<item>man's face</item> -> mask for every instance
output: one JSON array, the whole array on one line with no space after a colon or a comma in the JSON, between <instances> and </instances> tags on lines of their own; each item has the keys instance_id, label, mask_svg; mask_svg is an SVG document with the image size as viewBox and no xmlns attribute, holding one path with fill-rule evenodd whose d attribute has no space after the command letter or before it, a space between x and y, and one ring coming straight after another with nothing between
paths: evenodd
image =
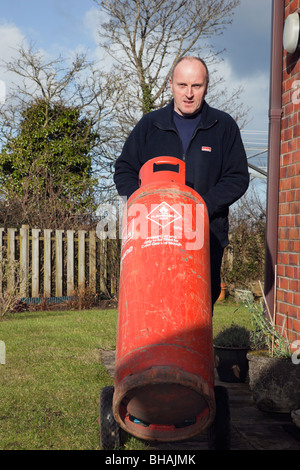
<instances>
[{"instance_id":1,"label":"man's face","mask_svg":"<svg viewBox=\"0 0 300 470\"><path fill-rule=\"evenodd\" d=\"M184 59L176 66L173 75L173 80L170 78L170 85L174 100L174 110L179 114L183 116L190 116L196 113L201 109L207 90L207 83L206 70L203 64L199 61L195 59L193 60Z\"/></svg>"}]
</instances>

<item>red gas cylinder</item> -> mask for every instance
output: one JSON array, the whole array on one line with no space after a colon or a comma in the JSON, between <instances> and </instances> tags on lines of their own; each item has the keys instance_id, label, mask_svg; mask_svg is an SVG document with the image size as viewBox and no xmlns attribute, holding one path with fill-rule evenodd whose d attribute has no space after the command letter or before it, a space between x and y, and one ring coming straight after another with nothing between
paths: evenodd
<instances>
[{"instance_id":1,"label":"red gas cylinder","mask_svg":"<svg viewBox=\"0 0 300 470\"><path fill-rule=\"evenodd\" d=\"M159 157L147 161L140 171L140 187L127 201L123 223L123 236L120 273L119 302L113 407L114 417L123 429L137 437L149 440L171 441L184 439L196 435L213 422L215 413L212 332L212 315L210 279L209 224L207 210L203 200L194 190L185 185L185 163L173 157Z\"/></svg>"}]
</instances>

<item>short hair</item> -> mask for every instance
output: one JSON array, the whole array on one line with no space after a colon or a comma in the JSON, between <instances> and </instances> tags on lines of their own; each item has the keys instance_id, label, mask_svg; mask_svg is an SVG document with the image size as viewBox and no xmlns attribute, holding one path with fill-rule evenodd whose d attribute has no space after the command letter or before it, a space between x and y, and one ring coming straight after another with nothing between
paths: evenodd
<instances>
[{"instance_id":1,"label":"short hair","mask_svg":"<svg viewBox=\"0 0 300 470\"><path fill-rule=\"evenodd\" d=\"M180 58L179 58L175 63L172 70L171 76L172 82L175 69L179 63L183 61L184 60L191 60L189 61L195 60L199 61L205 68L206 72L206 76L207 86L209 82L209 73L208 68L204 60L196 56L184 56Z\"/></svg>"}]
</instances>

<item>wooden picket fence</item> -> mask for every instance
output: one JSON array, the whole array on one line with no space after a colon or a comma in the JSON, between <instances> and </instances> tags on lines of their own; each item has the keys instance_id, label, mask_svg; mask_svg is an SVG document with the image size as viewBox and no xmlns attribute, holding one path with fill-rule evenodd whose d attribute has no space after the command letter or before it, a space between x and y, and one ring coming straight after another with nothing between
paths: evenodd
<instances>
[{"instance_id":1,"label":"wooden picket fence","mask_svg":"<svg viewBox=\"0 0 300 470\"><path fill-rule=\"evenodd\" d=\"M0 294L4 290L4 280L2 283L1 260L5 257L10 261L17 264L23 275L20 285L20 298L32 299L44 297L60 298L73 296L80 287L88 286L90 292L97 294L114 295L118 281L119 264L117 244L115 240L99 240L95 230L70 230L32 229L24 225L20 229L12 228L0 228ZM8 282L13 283L15 278L11 278ZM5 286L9 288L13 286Z\"/></svg>"}]
</instances>

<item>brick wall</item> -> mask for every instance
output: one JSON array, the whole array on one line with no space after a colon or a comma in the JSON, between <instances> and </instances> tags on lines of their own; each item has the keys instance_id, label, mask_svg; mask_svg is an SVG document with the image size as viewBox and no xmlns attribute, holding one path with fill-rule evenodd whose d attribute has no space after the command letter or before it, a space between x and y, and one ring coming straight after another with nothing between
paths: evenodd
<instances>
[{"instance_id":1,"label":"brick wall","mask_svg":"<svg viewBox=\"0 0 300 470\"><path fill-rule=\"evenodd\" d=\"M281 131L280 181L279 186L278 239L277 272L277 324L282 325L285 321L290 342L300 338L300 54L299 49L293 54L288 54L283 50L283 69L282 102L283 113ZM285 0L285 19L291 12L300 11L300 0Z\"/></svg>"}]
</instances>

